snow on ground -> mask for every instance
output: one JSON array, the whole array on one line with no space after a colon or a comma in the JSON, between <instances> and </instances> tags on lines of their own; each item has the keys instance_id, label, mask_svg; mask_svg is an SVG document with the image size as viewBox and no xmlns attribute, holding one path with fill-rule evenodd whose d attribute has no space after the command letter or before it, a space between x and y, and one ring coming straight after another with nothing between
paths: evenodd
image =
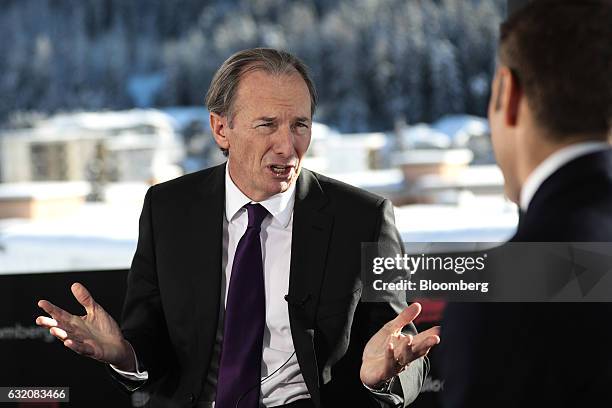
<instances>
[{"instance_id":1,"label":"snow on ground","mask_svg":"<svg viewBox=\"0 0 612 408\"><path fill-rule=\"evenodd\" d=\"M518 212L515 205L507 202L500 196L492 197L472 197L456 206L448 205L410 205L395 209L396 225L404 242L502 242L508 239L514 234L518 220Z\"/></svg>"},{"instance_id":2,"label":"snow on ground","mask_svg":"<svg viewBox=\"0 0 612 408\"><path fill-rule=\"evenodd\" d=\"M115 194L109 194L111 204L87 203L77 213L61 219L36 221L16 219L0 220L0 274L117 269L129 269L138 236L138 220L145 191L144 185L139 188L124 186L115 188ZM431 205L414 205L395 208L396 224L405 242L496 242L505 240L513 234L517 220L516 208L499 197L489 198L473 198L468 202L455 206Z\"/></svg>"}]
</instances>

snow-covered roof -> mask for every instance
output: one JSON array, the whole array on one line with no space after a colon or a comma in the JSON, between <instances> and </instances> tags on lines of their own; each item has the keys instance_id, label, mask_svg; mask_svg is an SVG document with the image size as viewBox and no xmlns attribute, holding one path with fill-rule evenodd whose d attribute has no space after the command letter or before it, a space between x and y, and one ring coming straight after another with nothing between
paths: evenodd
<instances>
[{"instance_id":1,"label":"snow-covered roof","mask_svg":"<svg viewBox=\"0 0 612 408\"><path fill-rule=\"evenodd\" d=\"M43 199L85 196L90 190L90 184L86 182L21 182L19 183L0 183L0 200L25 199Z\"/></svg>"},{"instance_id":2,"label":"snow-covered roof","mask_svg":"<svg viewBox=\"0 0 612 408\"><path fill-rule=\"evenodd\" d=\"M312 122L311 135L312 139L324 139L334 135L339 134L334 130L333 130L328 126L324 124L317 122Z\"/></svg>"},{"instance_id":3,"label":"snow-covered roof","mask_svg":"<svg viewBox=\"0 0 612 408\"><path fill-rule=\"evenodd\" d=\"M159 110L153 109L133 109L131 110L119 111L85 112L57 114L41 122L41 127L51 127L59 130L64 129L79 128L83 129L96 130L128 129L140 126L147 125L164 130L173 130L174 126L173 117Z\"/></svg>"},{"instance_id":4,"label":"snow-covered roof","mask_svg":"<svg viewBox=\"0 0 612 408\"><path fill-rule=\"evenodd\" d=\"M393 160L396 165L413 165L436 164L451 164L462 165L467 164L473 159L473 153L467 149L408 149L394 155Z\"/></svg>"},{"instance_id":5,"label":"snow-covered roof","mask_svg":"<svg viewBox=\"0 0 612 408\"><path fill-rule=\"evenodd\" d=\"M446 134L436 130L424 123L420 123L404 128L401 133L402 140L401 141L404 148L412 149L415 148L431 148L444 149L450 147L451 143L450 137Z\"/></svg>"},{"instance_id":6,"label":"snow-covered roof","mask_svg":"<svg viewBox=\"0 0 612 408\"><path fill-rule=\"evenodd\" d=\"M368 170L363 171L340 173L326 173L327 176L357 187L379 193L383 191L394 192L403 188L404 178L402 171L399 169L394 168L392 169Z\"/></svg>"},{"instance_id":7,"label":"snow-covered roof","mask_svg":"<svg viewBox=\"0 0 612 408\"><path fill-rule=\"evenodd\" d=\"M485 118L469 115L459 114L457 115L446 115L432 124L433 129L448 136L454 146L462 146L470 136L479 135L484 135L489 133L489 127L488 122Z\"/></svg>"}]
</instances>

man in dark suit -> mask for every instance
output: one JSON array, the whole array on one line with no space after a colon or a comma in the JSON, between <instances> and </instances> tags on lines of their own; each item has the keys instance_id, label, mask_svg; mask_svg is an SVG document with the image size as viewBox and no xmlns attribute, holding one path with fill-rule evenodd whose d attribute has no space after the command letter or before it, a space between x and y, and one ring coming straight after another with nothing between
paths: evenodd
<instances>
[{"instance_id":1,"label":"man in dark suit","mask_svg":"<svg viewBox=\"0 0 612 408\"><path fill-rule=\"evenodd\" d=\"M493 84L489 113L493 145L498 163L503 172L507 196L519 205L522 213L513 242L612 242L612 153L609 142L612 113L612 4L608 1L562 1L533 1L502 24L499 51L499 64ZM567 407L599 407L612 405L609 387L612 382L612 328L609 323L612 307L611 303L547 303L463 304L457 303L448 305L442 327L445 344L439 355L445 379L444 407L529 407L534 406Z\"/></svg>"},{"instance_id":2,"label":"man in dark suit","mask_svg":"<svg viewBox=\"0 0 612 408\"><path fill-rule=\"evenodd\" d=\"M270 49L254 49L236 53L223 64L214 77L206 97L214 140L228 157L228 163L152 187L146 195L141 217L138 245L130 271L121 330L80 284L73 284L72 292L88 313L80 319L43 300L38 303L52 318L39 316L37 323L46 327L70 349L109 364L115 377L131 390L142 386L153 394L151 402L160 406L244 407L269 406L295 407L366 406L404 406L416 398L423 379L423 357L439 340L437 327L417 335L412 320L421 312L418 303L407 307L401 295L388 303L361 303L361 242L378 242L391 251L389 257L402 252L401 240L394 224L392 207L389 201L301 168L309 144L316 94L305 66L290 54Z\"/></svg>"}]
</instances>

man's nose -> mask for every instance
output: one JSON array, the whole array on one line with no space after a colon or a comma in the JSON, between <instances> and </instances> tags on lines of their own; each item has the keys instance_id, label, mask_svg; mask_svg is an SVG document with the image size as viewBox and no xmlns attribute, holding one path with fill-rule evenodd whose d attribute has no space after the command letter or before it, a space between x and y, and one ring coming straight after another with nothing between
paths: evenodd
<instances>
[{"instance_id":1,"label":"man's nose","mask_svg":"<svg viewBox=\"0 0 612 408\"><path fill-rule=\"evenodd\" d=\"M280 128L275 136L274 145L274 152L285 157L289 157L293 155L294 151L294 138L293 131L290 126Z\"/></svg>"}]
</instances>

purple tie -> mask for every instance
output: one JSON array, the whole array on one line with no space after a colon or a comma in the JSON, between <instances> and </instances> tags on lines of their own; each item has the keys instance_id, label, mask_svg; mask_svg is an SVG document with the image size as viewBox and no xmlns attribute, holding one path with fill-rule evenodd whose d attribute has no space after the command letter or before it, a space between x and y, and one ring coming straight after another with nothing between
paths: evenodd
<instances>
[{"instance_id":1,"label":"purple tie","mask_svg":"<svg viewBox=\"0 0 612 408\"><path fill-rule=\"evenodd\" d=\"M261 223L268 214L267 210L259 204L247 204L248 224L246 231L238 243L233 262L226 307L224 330L220 363L215 408L258 408L259 402L263 335L265 323L265 294L260 234Z\"/></svg>"}]
</instances>

